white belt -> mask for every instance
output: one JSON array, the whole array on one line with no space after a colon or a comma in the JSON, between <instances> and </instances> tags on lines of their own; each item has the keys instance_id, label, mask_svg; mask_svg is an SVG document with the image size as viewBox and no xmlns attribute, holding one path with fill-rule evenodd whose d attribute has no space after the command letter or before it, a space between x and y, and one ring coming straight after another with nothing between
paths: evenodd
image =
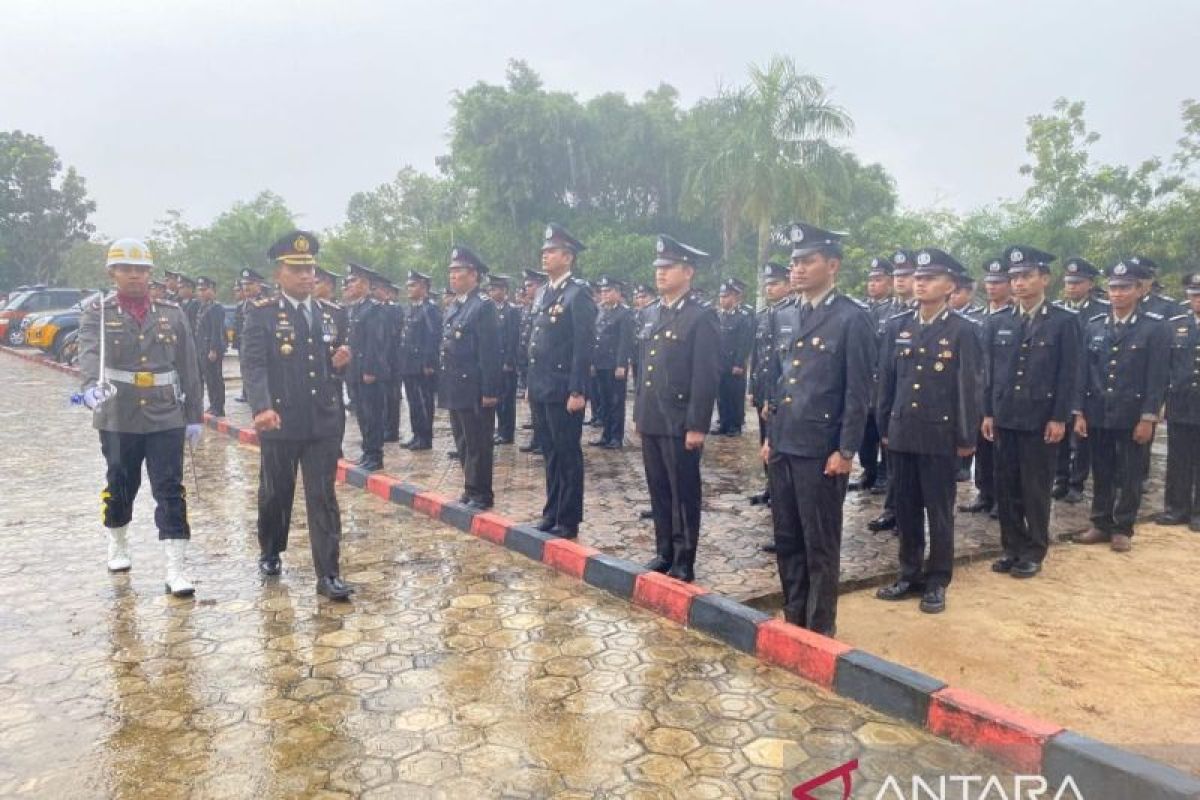
<instances>
[{"instance_id":1,"label":"white belt","mask_svg":"<svg viewBox=\"0 0 1200 800\"><path fill-rule=\"evenodd\" d=\"M177 373L173 371L156 373L148 372L131 372L122 370L108 369L105 376L110 380L135 386L141 388L168 386L175 386L178 382Z\"/></svg>"}]
</instances>

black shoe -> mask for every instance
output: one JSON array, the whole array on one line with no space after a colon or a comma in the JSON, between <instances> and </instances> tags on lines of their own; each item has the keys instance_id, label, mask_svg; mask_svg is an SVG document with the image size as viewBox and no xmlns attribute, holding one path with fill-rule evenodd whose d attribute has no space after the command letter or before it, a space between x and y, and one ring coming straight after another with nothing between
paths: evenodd
<instances>
[{"instance_id":1,"label":"black shoe","mask_svg":"<svg viewBox=\"0 0 1200 800\"><path fill-rule=\"evenodd\" d=\"M1176 512L1169 511L1165 511L1155 515L1153 521L1157 524L1165 526L1175 526L1184 525L1189 523L1189 519L1188 515Z\"/></svg>"},{"instance_id":2,"label":"black shoe","mask_svg":"<svg viewBox=\"0 0 1200 800\"><path fill-rule=\"evenodd\" d=\"M542 517L535 526L536 529L542 532L551 532L556 525L556 521L548 517Z\"/></svg>"},{"instance_id":3,"label":"black shoe","mask_svg":"<svg viewBox=\"0 0 1200 800\"><path fill-rule=\"evenodd\" d=\"M1055 483L1052 489L1051 494L1052 499L1058 500L1065 498L1069 491L1069 487L1065 484L1061 483Z\"/></svg>"},{"instance_id":4,"label":"black shoe","mask_svg":"<svg viewBox=\"0 0 1200 800\"><path fill-rule=\"evenodd\" d=\"M653 510L643 510L639 512L639 519L645 520L649 519L653 519Z\"/></svg>"},{"instance_id":5,"label":"black shoe","mask_svg":"<svg viewBox=\"0 0 1200 800\"><path fill-rule=\"evenodd\" d=\"M750 505L754 506L763 505L769 505L770 499L770 495L768 491L765 491L752 495L748 498Z\"/></svg>"},{"instance_id":6,"label":"black shoe","mask_svg":"<svg viewBox=\"0 0 1200 800\"><path fill-rule=\"evenodd\" d=\"M888 491L888 480L884 478L878 480L873 487L869 490L871 495L885 495Z\"/></svg>"},{"instance_id":7,"label":"black shoe","mask_svg":"<svg viewBox=\"0 0 1200 800\"><path fill-rule=\"evenodd\" d=\"M612 450L619 450L623 449L623 443L620 441L611 441L603 445L603 449Z\"/></svg>"},{"instance_id":8,"label":"black shoe","mask_svg":"<svg viewBox=\"0 0 1200 800\"><path fill-rule=\"evenodd\" d=\"M375 472L383 470L383 464L382 460L374 459L365 459L358 464L360 469L369 472Z\"/></svg>"},{"instance_id":9,"label":"black shoe","mask_svg":"<svg viewBox=\"0 0 1200 800\"><path fill-rule=\"evenodd\" d=\"M760 552L771 554L777 553L777 547L774 542L770 542L764 544L759 547Z\"/></svg>"},{"instance_id":10,"label":"black shoe","mask_svg":"<svg viewBox=\"0 0 1200 800\"><path fill-rule=\"evenodd\" d=\"M456 450L452 450L447 453L448 458L455 460L461 460L460 453Z\"/></svg>"},{"instance_id":11,"label":"black shoe","mask_svg":"<svg viewBox=\"0 0 1200 800\"><path fill-rule=\"evenodd\" d=\"M462 505L466 505L470 503L471 499L469 495L464 493L458 497L456 502Z\"/></svg>"},{"instance_id":12,"label":"black shoe","mask_svg":"<svg viewBox=\"0 0 1200 800\"><path fill-rule=\"evenodd\" d=\"M493 443L499 445L512 444L514 439L503 437L498 435L493 438Z\"/></svg>"},{"instance_id":13,"label":"black shoe","mask_svg":"<svg viewBox=\"0 0 1200 800\"><path fill-rule=\"evenodd\" d=\"M695 579L694 571L692 567L684 565L673 565L667 573L668 576L680 581L687 583L692 583Z\"/></svg>"},{"instance_id":14,"label":"black shoe","mask_svg":"<svg viewBox=\"0 0 1200 800\"><path fill-rule=\"evenodd\" d=\"M555 525L549 532L552 534L564 539L576 539L578 536L578 525Z\"/></svg>"},{"instance_id":15,"label":"black shoe","mask_svg":"<svg viewBox=\"0 0 1200 800\"><path fill-rule=\"evenodd\" d=\"M897 524L895 513L885 510L882 514L867 523L868 530L876 532L895 529Z\"/></svg>"},{"instance_id":16,"label":"black shoe","mask_svg":"<svg viewBox=\"0 0 1200 800\"><path fill-rule=\"evenodd\" d=\"M526 423L521 425L521 429L524 430L531 430L534 428L533 427L532 423Z\"/></svg>"},{"instance_id":17,"label":"black shoe","mask_svg":"<svg viewBox=\"0 0 1200 800\"><path fill-rule=\"evenodd\" d=\"M874 487L876 480L873 476L864 475L864 476L854 481L850 481L847 485L847 491L868 491Z\"/></svg>"},{"instance_id":18,"label":"black shoe","mask_svg":"<svg viewBox=\"0 0 1200 800\"><path fill-rule=\"evenodd\" d=\"M601 439L590 440L588 443L588 446L593 447L603 447L607 446L608 442L606 439L601 438Z\"/></svg>"},{"instance_id":19,"label":"black shoe","mask_svg":"<svg viewBox=\"0 0 1200 800\"><path fill-rule=\"evenodd\" d=\"M1074 488L1070 488L1065 496L1064 495L1063 501L1070 504L1077 504L1083 501L1083 495L1081 490Z\"/></svg>"},{"instance_id":20,"label":"black shoe","mask_svg":"<svg viewBox=\"0 0 1200 800\"><path fill-rule=\"evenodd\" d=\"M991 563L991 571L998 573L1009 573L1018 562L1016 557L1006 556Z\"/></svg>"},{"instance_id":21,"label":"black shoe","mask_svg":"<svg viewBox=\"0 0 1200 800\"><path fill-rule=\"evenodd\" d=\"M672 566L671 563L661 557L656 555L645 564L645 568L651 571L665 574L669 572Z\"/></svg>"},{"instance_id":22,"label":"black shoe","mask_svg":"<svg viewBox=\"0 0 1200 800\"><path fill-rule=\"evenodd\" d=\"M412 449L417 442L416 437L413 437L401 444L401 447L405 449Z\"/></svg>"},{"instance_id":23,"label":"black shoe","mask_svg":"<svg viewBox=\"0 0 1200 800\"><path fill-rule=\"evenodd\" d=\"M258 567L260 573L265 576L277 576L281 574L281 561L278 556L260 556Z\"/></svg>"},{"instance_id":24,"label":"black shoe","mask_svg":"<svg viewBox=\"0 0 1200 800\"><path fill-rule=\"evenodd\" d=\"M740 437L742 434L742 428L732 428L726 431L724 435L728 437Z\"/></svg>"},{"instance_id":25,"label":"black shoe","mask_svg":"<svg viewBox=\"0 0 1200 800\"><path fill-rule=\"evenodd\" d=\"M883 587L877 590L876 595L878 599L889 601L899 601L922 594L923 588L920 584L912 583L903 580L899 580L889 586Z\"/></svg>"},{"instance_id":26,"label":"black shoe","mask_svg":"<svg viewBox=\"0 0 1200 800\"><path fill-rule=\"evenodd\" d=\"M938 586L934 586L926 589L921 598L919 608L923 613L932 614L942 613L945 609L946 603L946 591L944 587Z\"/></svg>"},{"instance_id":27,"label":"black shoe","mask_svg":"<svg viewBox=\"0 0 1200 800\"><path fill-rule=\"evenodd\" d=\"M603 420L593 419L586 423L588 427L596 428L603 427Z\"/></svg>"},{"instance_id":28,"label":"black shoe","mask_svg":"<svg viewBox=\"0 0 1200 800\"><path fill-rule=\"evenodd\" d=\"M524 453L528 453L536 455L542 455L543 453L542 449L531 444L529 445L523 445L518 448L520 452Z\"/></svg>"},{"instance_id":29,"label":"black shoe","mask_svg":"<svg viewBox=\"0 0 1200 800\"><path fill-rule=\"evenodd\" d=\"M1029 560L1019 560L1011 568L1011 576L1015 578L1025 579L1035 577L1041 570L1041 563Z\"/></svg>"},{"instance_id":30,"label":"black shoe","mask_svg":"<svg viewBox=\"0 0 1200 800\"><path fill-rule=\"evenodd\" d=\"M384 443L398 443L400 440L399 434L389 435L383 438Z\"/></svg>"},{"instance_id":31,"label":"black shoe","mask_svg":"<svg viewBox=\"0 0 1200 800\"><path fill-rule=\"evenodd\" d=\"M966 469L959 469L956 473L955 479L957 483L962 483L969 482L972 478L970 470Z\"/></svg>"},{"instance_id":32,"label":"black shoe","mask_svg":"<svg viewBox=\"0 0 1200 800\"><path fill-rule=\"evenodd\" d=\"M245 403L247 402L245 397L243 396L237 396L233 398L236 402Z\"/></svg>"},{"instance_id":33,"label":"black shoe","mask_svg":"<svg viewBox=\"0 0 1200 800\"><path fill-rule=\"evenodd\" d=\"M988 515L989 519L994 520L998 520L999 515L998 512L998 507L993 507L989 512L988 510Z\"/></svg>"},{"instance_id":34,"label":"black shoe","mask_svg":"<svg viewBox=\"0 0 1200 800\"><path fill-rule=\"evenodd\" d=\"M431 450L432 446L431 442L424 440L420 440L407 448L412 451L422 451Z\"/></svg>"},{"instance_id":35,"label":"black shoe","mask_svg":"<svg viewBox=\"0 0 1200 800\"><path fill-rule=\"evenodd\" d=\"M994 500L983 496L978 496L975 500L968 504L958 505L958 511L965 513L982 513L991 511L994 505Z\"/></svg>"},{"instance_id":36,"label":"black shoe","mask_svg":"<svg viewBox=\"0 0 1200 800\"><path fill-rule=\"evenodd\" d=\"M339 576L328 576L320 580L317 585L317 593L331 600L338 601L348 601L354 590L342 581Z\"/></svg>"},{"instance_id":37,"label":"black shoe","mask_svg":"<svg viewBox=\"0 0 1200 800\"><path fill-rule=\"evenodd\" d=\"M723 436L726 432L724 428L720 427L714 427L709 431L709 435L718 436Z\"/></svg>"},{"instance_id":38,"label":"black shoe","mask_svg":"<svg viewBox=\"0 0 1200 800\"><path fill-rule=\"evenodd\" d=\"M480 499L471 499L463 504L478 511L485 511L491 509L494 504L493 502Z\"/></svg>"}]
</instances>

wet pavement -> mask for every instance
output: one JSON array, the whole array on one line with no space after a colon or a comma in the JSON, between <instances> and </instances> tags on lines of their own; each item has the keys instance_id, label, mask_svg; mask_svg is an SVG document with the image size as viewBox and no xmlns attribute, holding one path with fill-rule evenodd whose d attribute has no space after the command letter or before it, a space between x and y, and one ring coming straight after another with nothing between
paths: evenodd
<instances>
[{"instance_id":1,"label":"wet pavement","mask_svg":"<svg viewBox=\"0 0 1200 800\"><path fill-rule=\"evenodd\" d=\"M0 422L6 490L0 524L0 797L299 797L775 798L790 796L790 787L857 757L856 791L872 797L886 775L990 773L993 767L979 756L816 688L793 676L509 552L351 488L338 488L344 518L343 572L359 589L354 605L329 603L316 597L301 502L282 579L264 581L255 572L254 504L258 451L209 434L193 457L200 491L190 490L195 600L177 600L162 594L163 557L155 545L150 497L140 496L134 519L134 571L108 575L97 506L103 464L86 413L66 407L74 379L9 357L1 359L7 401ZM594 481L590 509L609 498L600 481ZM603 507L614 514L629 510L619 496Z\"/></svg>"},{"instance_id":2,"label":"wet pavement","mask_svg":"<svg viewBox=\"0 0 1200 800\"><path fill-rule=\"evenodd\" d=\"M701 537L696 570L698 584L764 609L779 608L781 596L774 556L760 551L760 546L772 539L769 509L749 505L747 496L763 489L764 479L758 452L758 435L752 407L747 429L741 437L708 437L703 463L704 491ZM642 563L655 555L652 523L638 518L638 511L650 508L640 453L630 420L624 450L616 451L585 447L585 517L579 541L609 554ZM897 538L889 532L870 532L866 524L881 513L884 497L850 492L846 498L841 573L842 591L889 582L897 572ZM516 444L496 446L495 483L497 512L520 522L539 519L544 500L544 461L538 457L518 452ZM445 412L439 412L435 424L435 448L414 454L393 443L385 445L385 472L454 498L462 492L462 473L457 463L447 457L452 441ZM956 556L961 560L990 558L1000 552L999 524L985 515L958 514L956 521ZM1052 536L1062 538L1086 529L1089 497L1077 506L1057 502L1052 513ZM252 418L246 406L233 400L239 389L236 356L225 359L230 391L226 409L230 420L245 427ZM1165 453L1156 456L1152 490L1142 507L1147 514L1162 509L1159 477L1165 465ZM360 455L358 426L351 416L347 425L346 454L353 459ZM972 483L960 484L958 503L969 503L976 495ZM528 406L522 402L518 405L518 427L528 421ZM401 438L408 438L407 408L402 409ZM598 437L598 430L584 427L584 442ZM518 430L518 444L527 443L532 431ZM632 414L632 397L626 409Z\"/></svg>"}]
</instances>

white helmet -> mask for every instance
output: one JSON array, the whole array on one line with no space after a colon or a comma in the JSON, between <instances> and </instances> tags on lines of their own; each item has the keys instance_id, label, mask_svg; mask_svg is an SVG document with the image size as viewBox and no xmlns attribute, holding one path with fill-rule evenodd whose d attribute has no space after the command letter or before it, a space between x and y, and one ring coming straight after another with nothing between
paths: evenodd
<instances>
[{"instance_id":1,"label":"white helmet","mask_svg":"<svg viewBox=\"0 0 1200 800\"><path fill-rule=\"evenodd\" d=\"M152 256L146 244L140 240L132 238L123 238L115 241L110 245L107 256L106 268L121 264L154 267Z\"/></svg>"}]
</instances>

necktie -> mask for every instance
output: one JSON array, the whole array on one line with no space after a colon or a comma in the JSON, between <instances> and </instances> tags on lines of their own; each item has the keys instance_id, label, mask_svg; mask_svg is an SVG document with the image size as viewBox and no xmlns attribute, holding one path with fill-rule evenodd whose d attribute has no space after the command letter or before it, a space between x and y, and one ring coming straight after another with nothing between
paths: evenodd
<instances>
[{"instance_id":1,"label":"necktie","mask_svg":"<svg viewBox=\"0 0 1200 800\"><path fill-rule=\"evenodd\" d=\"M812 305L807 302L801 303L799 318L800 325L804 325L809 317L813 309Z\"/></svg>"},{"instance_id":2,"label":"necktie","mask_svg":"<svg viewBox=\"0 0 1200 800\"><path fill-rule=\"evenodd\" d=\"M303 324L302 336L307 339L311 331L311 313L307 303L299 303L298 308L300 312L300 316Z\"/></svg>"}]
</instances>

